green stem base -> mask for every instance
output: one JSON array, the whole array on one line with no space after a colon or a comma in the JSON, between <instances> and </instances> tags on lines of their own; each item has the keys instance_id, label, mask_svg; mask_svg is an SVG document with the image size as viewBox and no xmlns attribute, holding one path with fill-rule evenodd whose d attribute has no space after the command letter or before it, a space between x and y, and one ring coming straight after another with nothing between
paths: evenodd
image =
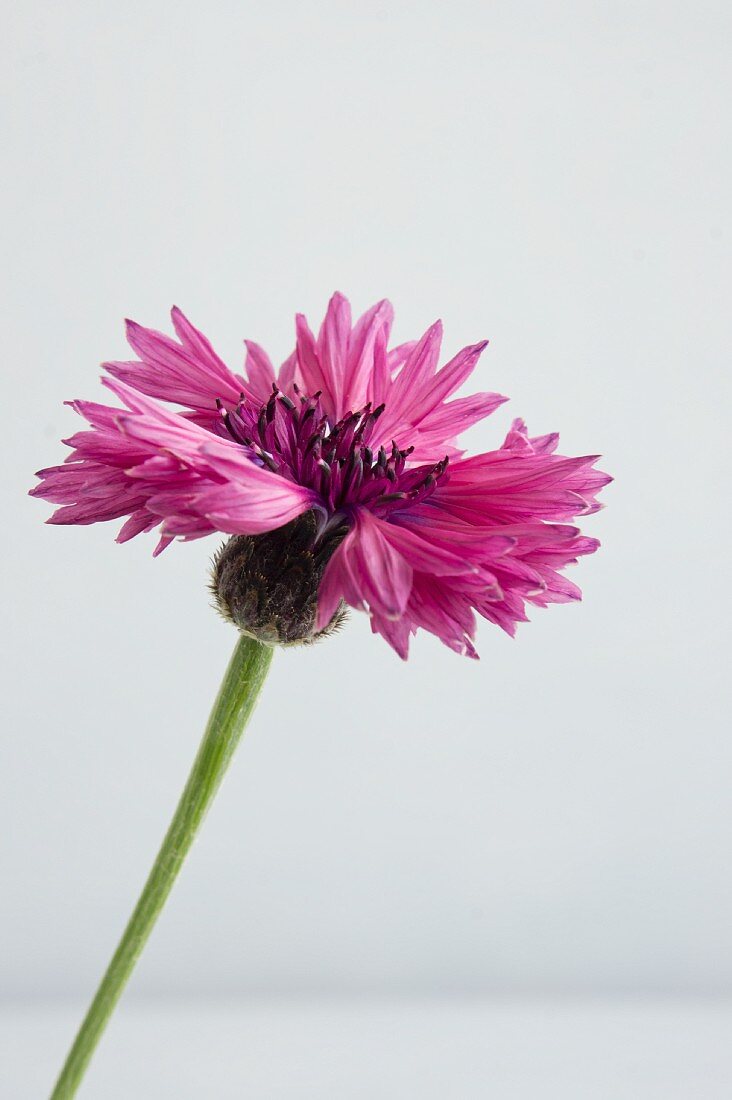
<instances>
[{"instance_id":1,"label":"green stem base","mask_svg":"<svg viewBox=\"0 0 732 1100\"><path fill-rule=\"evenodd\" d=\"M84 1073L107 1023L161 911L204 816L216 792L253 710L271 662L273 649L242 635L236 646L214 705L194 764L170 825L137 904L79 1030L53 1091L50 1100L71 1100L75 1095Z\"/></svg>"}]
</instances>

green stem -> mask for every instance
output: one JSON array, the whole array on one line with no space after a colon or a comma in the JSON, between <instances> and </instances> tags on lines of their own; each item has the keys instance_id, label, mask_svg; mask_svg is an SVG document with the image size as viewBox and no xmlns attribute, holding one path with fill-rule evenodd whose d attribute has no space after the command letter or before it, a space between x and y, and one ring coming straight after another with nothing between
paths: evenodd
<instances>
[{"instance_id":1,"label":"green stem","mask_svg":"<svg viewBox=\"0 0 732 1100\"><path fill-rule=\"evenodd\" d=\"M51 1096L51 1100L72 1100L98 1042L165 902L210 803L216 792L255 705L271 662L273 649L242 635L236 646L217 697L188 780L168 830L139 900L77 1035Z\"/></svg>"}]
</instances>

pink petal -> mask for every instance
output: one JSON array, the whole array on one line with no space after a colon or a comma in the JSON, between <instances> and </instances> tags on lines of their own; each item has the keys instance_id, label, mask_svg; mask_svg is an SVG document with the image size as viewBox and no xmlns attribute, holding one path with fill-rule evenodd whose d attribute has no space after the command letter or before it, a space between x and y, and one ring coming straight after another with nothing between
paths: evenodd
<instances>
[{"instance_id":1,"label":"pink petal","mask_svg":"<svg viewBox=\"0 0 732 1100\"><path fill-rule=\"evenodd\" d=\"M271 393L273 384L276 380L273 366L267 354L259 345L252 341L245 340L245 345L247 352L245 363L246 380L248 384L248 392L254 401L263 404L268 400Z\"/></svg>"},{"instance_id":2,"label":"pink petal","mask_svg":"<svg viewBox=\"0 0 732 1100\"><path fill-rule=\"evenodd\" d=\"M374 405L379 404L390 378L386 357L386 349L393 319L393 309L389 300L382 300L361 316L354 327L349 339L343 403L344 412L360 408L370 399Z\"/></svg>"},{"instance_id":3,"label":"pink petal","mask_svg":"<svg viewBox=\"0 0 732 1100\"><path fill-rule=\"evenodd\" d=\"M390 403L389 412L391 416L402 415L406 409L411 408L411 404L434 374L437 366L442 338L442 323L438 321L431 326L408 354L401 370L394 381L390 395Z\"/></svg>"},{"instance_id":4,"label":"pink petal","mask_svg":"<svg viewBox=\"0 0 732 1100\"><path fill-rule=\"evenodd\" d=\"M334 391L331 378L325 372L320 361L317 344L304 316L299 313L296 317L296 336L298 365L306 394L312 396L320 391L323 408L330 416L337 420L335 413L337 405L337 391Z\"/></svg>"},{"instance_id":5,"label":"pink petal","mask_svg":"<svg viewBox=\"0 0 732 1100\"><path fill-rule=\"evenodd\" d=\"M402 615L408 598L412 580L412 568L406 560L386 539L382 530L383 525L365 510L359 510L355 517L354 526L334 554L326 568L319 593L319 610L318 621L320 629L329 622L341 598L354 607L365 607L386 619L396 619Z\"/></svg>"},{"instance_id":6,"label":"pink petal","mask_svg":"<svg viewBox=\"0 0 732 1100\"><path fill-rule=\"evenodd\" d=\"M457 390L472 373L480 356L487 345L488 341L484 341L464 348L436 374L433 380L422 392L415 395L415 402L412 417L415 423L419 423Z\"/></svg>"},{"instance_id":7,"label":"pink petal","mask_svg":"<svg viewBox=\"0 0 732 1100\"><path fill-rule=\"evenodd\" d=\"M442 405L425 415L419 424L417 438L422 449L430 448L433 453L438 452L440 444L455 437L465 431L475 423L485 418L509 399L498 394L488 392L474 394Z\"/></svg>"},{"instance_id":8,"label":"pink petal","mask_svg":"<svg viewBox=\"0 0 732 1100\"><path fill-rule=\"evenodd\" d=\"M349 339L351 331L351 317L350 302L341 294L336 292L330 299L325 317L319 333L317 349L322 374L327 383L327 388L333 397L334 402L333 415L339 420L347 410L344 403Z\"/></svg>"},{"instance_id":9,"label":"pink petal","mask_svg":"<svg viewBox=\"0 0 732 1100\"><path fill-rule=\"evenodd\" d=\"M178 309L172 311L173 322L180 339L180 343L157 331L145 328L132 321L126 323L128 340L141 362L111 362L103 365L111 375L150 396L180 404L198 410L215 410L217 398L236 405L242 389L242 380L236 377L216 355L205 337L191 325Z\"/></svg>"},{"instance_id":10,"label":"pink petal","mask_svg":"<svg viewBox=\"0 0 732 1100\"><path fill-rule=\"evenodd\" d=\"M280 369L277 380L280 391L292 397L293 388L293 384L302 382L298 372L298 367L297 352L293 351L289 357L285 360Z\"/></svg>"}]
</instances>

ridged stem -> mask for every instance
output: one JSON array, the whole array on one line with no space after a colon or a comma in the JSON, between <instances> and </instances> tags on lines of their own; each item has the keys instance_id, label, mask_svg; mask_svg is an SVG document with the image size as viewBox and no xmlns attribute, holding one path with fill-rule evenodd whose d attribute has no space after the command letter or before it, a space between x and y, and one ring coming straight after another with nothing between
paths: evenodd
<instances>
[{"instance_id":1,"label":"ridged stem","mask_svg":"<svg viewBox=\"0 0 732 1100\"><path fill-rule=\"evenodd\" d=\"M170 825L136 906L74 1041L51 1096L51 1100L70 1100L75 1096L87 1066L118 1000L160 913L206 812L216 792L255 705L269 668L274 650L242 635L236 646L214 705L194 764Z\"/></svg>"}]
</instances>

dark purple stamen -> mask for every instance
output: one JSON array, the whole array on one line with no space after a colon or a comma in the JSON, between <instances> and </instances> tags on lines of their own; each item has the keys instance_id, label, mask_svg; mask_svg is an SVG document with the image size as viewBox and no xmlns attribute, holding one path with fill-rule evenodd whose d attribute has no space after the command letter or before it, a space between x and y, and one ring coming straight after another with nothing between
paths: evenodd
<instances>
[{"instance_id":1,"label":"dark purple stamen","mask_svg":"<svg viewBox=\"0 0 732 1100\"><path fill-rule=\"evenodd\" d=\"M372 410L370 402L359 411L349 413L332 426L320 403L320 392L308 398L294 385L293 390L300 405L274 387L265 405L254 408L243 398L235 409L227 410L221 401L217 401L220 417L217 429L221 435L249 448L263 465L299 484L312 488L319 493L327 510L333 513L361 503L383 515L421 499L430 494L447 468L448 460L407 468L407 461L415 448L400 449L393 439L389 451L381 444L376 455L369 444L376 424L386 407L382 404Z\"/></svg>"}]
</instances>

